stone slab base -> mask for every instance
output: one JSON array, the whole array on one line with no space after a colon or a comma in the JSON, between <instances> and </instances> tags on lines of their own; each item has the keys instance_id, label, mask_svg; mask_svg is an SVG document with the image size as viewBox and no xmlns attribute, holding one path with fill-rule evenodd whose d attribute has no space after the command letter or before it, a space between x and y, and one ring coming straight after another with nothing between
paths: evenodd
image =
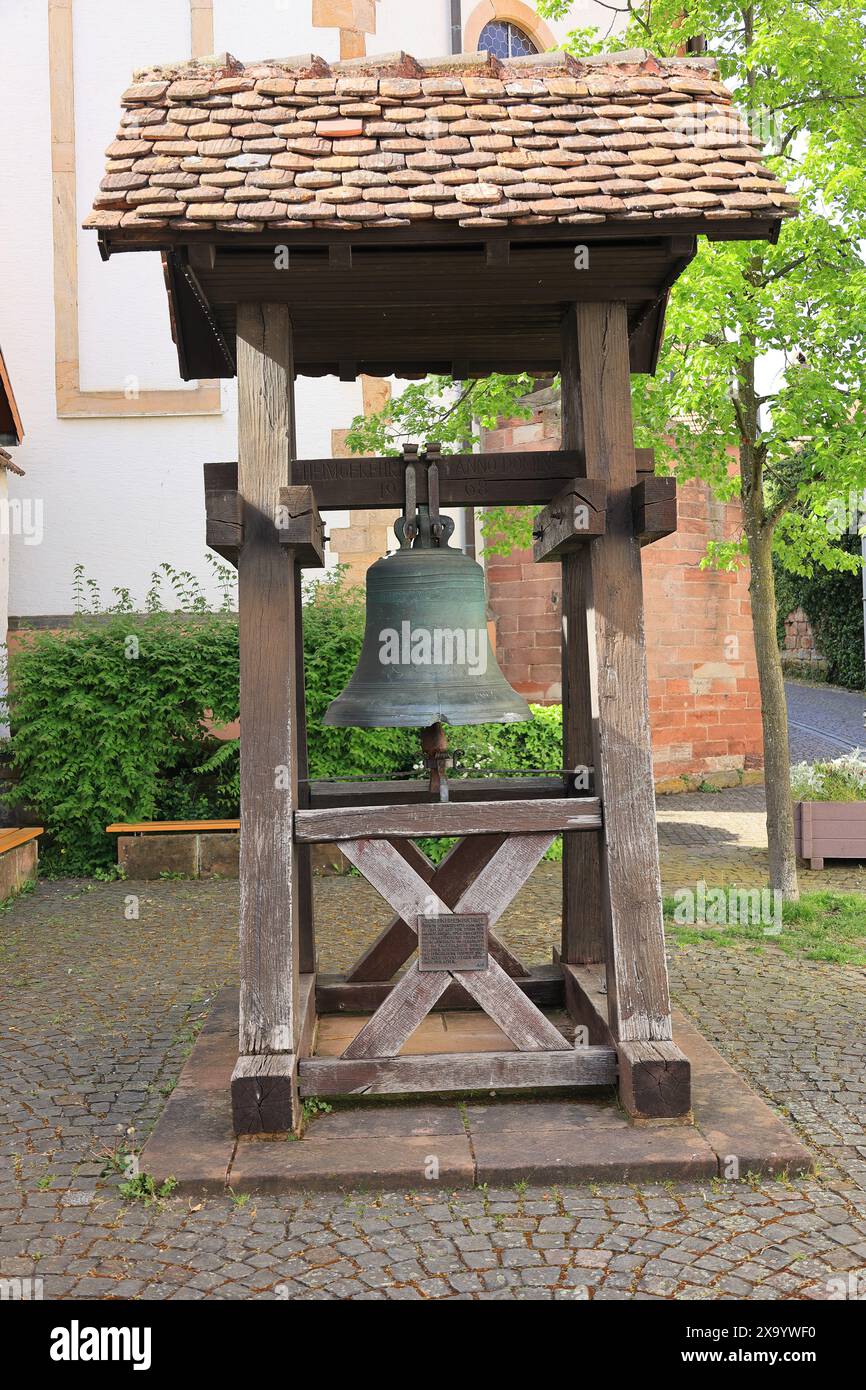
<instances>
[{"instance_id":1,"label":"stone slab base","mask_svg":"<svg viewBox=\"0 0 866 1390\"><path fill-rule=\"evenodd\" d=\"M181 1194L212 1192L288 1193L307 1190L400 1189L423 1191L489 1184L665 1181L809 1171L814 1160L792 1131L754 1092L682 1014L674 1015L674 1038L691 1059L694 1124L665 1121L631 1124L610 1090L571 1098L472 1100L462 1102L360 1101L336 1103L332 1112L313 1119L303 1140L235 1138L232 1132L229 1082L237 1055L237 991L222 992L141 1155L141 1168L159 1181L174 1176Z\"/></svg>"},{"instance_id":2,"label":"stone slab base","mask_svg":"<svg viewBox=\"0 0 866 1390\"><path fill-rule=\"evenodd\" d=\"M152 833L118 836L118 861L129 879L155 880L167 873L193 878L237 879L239 872L239 836L237 831L209 831L200 833L183 831L170 833ZM328 844L310 845L313 871L328 874L348 872L350 866L336 845Z\"/></svg>"}]
</instances>

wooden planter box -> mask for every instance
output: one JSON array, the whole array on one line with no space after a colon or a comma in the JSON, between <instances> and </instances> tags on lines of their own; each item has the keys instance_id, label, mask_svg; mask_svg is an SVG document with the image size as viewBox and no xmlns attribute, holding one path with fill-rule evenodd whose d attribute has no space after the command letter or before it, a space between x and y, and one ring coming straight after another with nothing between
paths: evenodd
<instances>
[{"instance_id":1,"label":"wooden planter box","mask_svg":"<svg viewBox=\"0 0 866 1390\"><path fill-rule=\"evenodd\" d=\"M823 869L825 859L866 859L866 801L854 802L800 801L795 804L795 845L798 856L809 861L811 869Z\"/></svg>"}]
</instances>

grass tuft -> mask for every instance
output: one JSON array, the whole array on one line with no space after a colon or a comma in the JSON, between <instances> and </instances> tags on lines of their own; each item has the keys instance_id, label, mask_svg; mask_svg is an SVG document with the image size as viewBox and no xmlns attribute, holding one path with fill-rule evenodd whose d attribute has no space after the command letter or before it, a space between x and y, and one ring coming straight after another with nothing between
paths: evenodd
<instances>
[{"instance_id":1,"label":"grass tuft","mask_svg":"<svg viewBox=\"0 0 866 1390\"><path fill-rule=\"evenodd\" d=\"M782 903L782 931L777 935L770 935L763 924L733 924L721 925L699 922L689 925L678 925L673 918L675 904L672 898L664 899L665 925L668 938L678 947L702 944L731 949L739 948L754 952L777 949L792 957L852 966L866 966L866 894L827 891L803 893L798 903Z\"/></svg>"}]
</instances>

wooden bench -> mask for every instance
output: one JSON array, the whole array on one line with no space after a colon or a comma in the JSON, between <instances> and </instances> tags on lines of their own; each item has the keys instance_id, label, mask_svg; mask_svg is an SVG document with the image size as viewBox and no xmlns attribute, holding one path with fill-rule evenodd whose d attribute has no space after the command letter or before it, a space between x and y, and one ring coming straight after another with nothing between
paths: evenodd
<instances>
[{"instance_id":1,"label":"wooden bench","mask_svg":"<svg viewBox=\"0 0 866 1390\"><path fill-rule=\"evenodd\" d=\"M128 878L159 879L163 874L176 873L191 877L237 878L239 873L239 819L220 820L114 823L106 827L106 833L118 834L118 863L122 865ZM347 873L350 867L337 845L328 843L310 845L311 866L315 872L327 875Z\"/></svg>"},{"instance_id":2,"label":"wooden bench","mask_svg":"<svg viewBox=\"0 0 866 1390\"><path fill-rule=\"evenodd\" d=\"M43 827L11 827L0 831L0 900L4 900L17 893L26 882L36 879L38 871L38 837L44 832Z\"/></svg>"},{"instance_id":3,"label":"wooden bench","mask_svg":"<svg viewBox=\"0 0 866 1390\"><path fill-rule=\"evenodd\" d=\"M106 827L107 833L118 835L117 849L118 861L130 879L158 879L164 874L181 874L192 878L209 877L237 878L239 870L239 819L163 821L132 823L113 823Z\"/></svg>"}]
</instances>

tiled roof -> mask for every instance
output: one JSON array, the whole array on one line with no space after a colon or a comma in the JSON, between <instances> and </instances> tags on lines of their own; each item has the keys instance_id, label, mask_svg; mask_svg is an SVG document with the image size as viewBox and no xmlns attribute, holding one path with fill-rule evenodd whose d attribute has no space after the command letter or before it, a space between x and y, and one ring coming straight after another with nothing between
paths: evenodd
<instances>
[{"instance_id":1,"label":"tiled roof","mask_svg":"<svg viewBox=\"0 0 866 1390\"><path fill-rule=\"evenodd\" d=\"M4 449L0 447L0 469L9 471L20 476L25 476L25 470L15 463L10 454Z\"/></svg>"},{"instance_id":2,"label":"tiled roof","mask_svg":"<svg viewBox=\"0 0 866 1390\"><path fill-rule=\"evenodd\" d=\"M3 355L0 349L0 439L6 442L20 444L24 436L24 430ZM13 471L23 471L17 469L17 465L12 465Z\"/></svg>"},{"instance_id":3,"label":"tiled roof","mask_svg":"<svg viewBox=\"0 0 866 1390\"><path fill-rule=\"evenodd\" d=\"M272 229L386 227L447 221L470 227L696 219L714 223L776 220L792 214L797 204L760 160L760 143L735 109L711 58L659 59L641 50L578 61L559 53L498 62L483 53L421 62L403 54L329 64L314 56L244 65L228 54L139 72L122 98L124 114L87 227L110 230L113 237L154 228L154 244L204 230L256 232Z\"/></svg>"}]
</instances>

